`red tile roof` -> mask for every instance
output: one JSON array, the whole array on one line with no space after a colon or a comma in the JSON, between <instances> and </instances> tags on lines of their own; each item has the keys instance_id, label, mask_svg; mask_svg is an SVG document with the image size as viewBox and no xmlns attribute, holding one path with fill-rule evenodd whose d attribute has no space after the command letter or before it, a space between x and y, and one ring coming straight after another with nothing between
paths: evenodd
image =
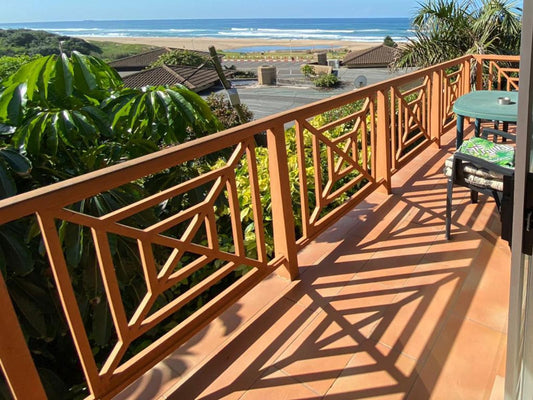
<instances>
[{"instance_id":1,"label":"red tile roof","mask_svg":"<svg viewBox=\"0 0 533 400\"><path fill-rule=\"evenodd\" d=\"M129 75L123 78L126 87L138 88L150 85L171 85L182 84L194 91L198 92L206 89L212 86L218 82L219 78L215 69L204 67L200 68L185 66L174 66L164 65L164 66L153 68Z\"/></svg>"},{"instance_id":2,"label":"red tile roof","mask_svg":"<svg viewBox=\"0 0 533 400\"><path fill-rule=\"evenodd\" d=\"M160 56L170 51L178 50L174 48L158 48L158 49L135 55L119 59L109 63L113 67L118 71L124 71L139 70L143 69L147 67L159 59ZM205 57L210 57L210 53L206 52L186 49L182 49L191 52L196 53Z\"/></svg>"},{"instance_id":3,"label":"red tile roof","mask_svg":"<svg viewBox=\"0 0 533 400\"><path fill-rule=\"evenodd\" d=\"M373 48L350 52L344 58L342 64L345 66L388 66L394 59L398 51L397 49L383 45L372 47Z\"/></svg>"}]
</instances>

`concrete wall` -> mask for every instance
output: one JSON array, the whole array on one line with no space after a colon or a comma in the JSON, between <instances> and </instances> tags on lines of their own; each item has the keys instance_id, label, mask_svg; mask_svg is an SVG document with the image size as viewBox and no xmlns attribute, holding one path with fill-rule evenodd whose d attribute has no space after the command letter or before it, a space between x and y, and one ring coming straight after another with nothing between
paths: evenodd
<instances>
[{"instance_id":1,"label":"concrete wall","mask_svg":"<svg viewBox=\"0 0 533 400\"><path fill-rule=\"evenodd\" d=\"M257 74L258 76L258 84L261 85L275 85L276 83L276 67L274 66L260 66L259 65Z\"/></svg>"}]
</instances>

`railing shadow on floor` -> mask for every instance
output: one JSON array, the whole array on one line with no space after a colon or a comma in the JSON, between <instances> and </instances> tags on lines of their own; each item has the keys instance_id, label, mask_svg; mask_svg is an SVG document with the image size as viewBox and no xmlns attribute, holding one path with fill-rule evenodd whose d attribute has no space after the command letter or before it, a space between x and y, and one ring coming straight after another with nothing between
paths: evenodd
<instances>
[{"instance_id":1,"label":"railing shadow on floor","mask_svg":"<svg viewBox=\"0 0 533 400\"><path fill-rule=\"evenodd\" d=\"M435 162L442 162L442 152L433 156L417 174L406 181L402 194L391 195L380 207L380 215L392 212L399 201L406 204L404 211L387 220L385 229L374 239L364 240L373 228L367 219L366 229L339 241L335 249L311 269L304 265L301 279L278 300L241 332L226 346L170 394L169 399L197 398L202 399L218 399L248 390L253 383L255 388L273 388L300 382L314 390L318 398L324 395L317 382L332 381L342 375L351 377L368 373L386 373L392 382L384 386L359 388L338 393L328 392L327 399L363 398L389 394L408 395L453 309L455 317L464 317L469 307L453 308L467 277L470 284L478 285L484 271L473 274L475 250L460 250L461 241L484 240L494 247L496 238L492 233L472 232L460 225L453 236L459 250L449 254L433 254L430 259L445 258L449 267L433 268L420 262L426 256L427 246L419 245L419 251L402 256L384 257L367 269L378 248L382 254L392 250L413 249L413 245L389 245L396 237L417 243L434 240L435 245L446 242L442 235L435 241L438 231L418 234L408 232L416 225L441 223L440 231L444 230L444 207L445 189L436 173L429 172ZM453 288L446 301L439 319L425 336L426 340L409 373L395 366L438 294L445 286L452 284ZM245 352L251 347L265 344L261 337L268 332L274 321L280 321L295 304L301 302L306 307L263 348L255 353L252 360L246 359ZM406 308L414 308L390 349L385 350L380 342L394 323L395 316ZM442 186L442 203L438 208L425 206L419 199L432 183L418 186L421 175L426 179L435 179L435 186ZM440 371L432 371L431 379L424 379L423 387L426 397L430 397ZM204 392L213 381L229 371L228 380L214 391ZM306 364L310 356L319 364L325 359L324 370L317 373L312 367L306 372ZM327 369L327 359L344 356L342 367ZM352 366L347 362L357 356L372 359L369 364ZM413 273L395 273L386 267L394 264L398 270L414 264ZM325 275L334 281L336 275L353 277L338 282L320 282ZM292 370L289 377L270 376L272 371ZM417 210L411 217L411 222L402 227L401 222L413 208ZM247 362L245 367L240 367L240 373L231 372L235 364ZM359 261L338 261L357 253ZM484 254L477 262L477 267L489 258L491 254ZM455 336L461 328L459 323L453 332L447 329L447 335ZM380 277L359 278L368 272L376 273ZM365 210L357 216L371 218L370 210ZM469 265L453 267L453 263L463 265L466 259L471 259ZM470 298L461 298L468 305L475 293L470 292ZM459 205L455 213L462 213L465 206ZM376 299L376 304L368 304L366 299ZM339 309L339 304L351 306ZM475 210L481 212L481 203ZM418 387L417 396L423 395ZM439 351L446 354L446 348Z\"/></svg>"}]
</instances>

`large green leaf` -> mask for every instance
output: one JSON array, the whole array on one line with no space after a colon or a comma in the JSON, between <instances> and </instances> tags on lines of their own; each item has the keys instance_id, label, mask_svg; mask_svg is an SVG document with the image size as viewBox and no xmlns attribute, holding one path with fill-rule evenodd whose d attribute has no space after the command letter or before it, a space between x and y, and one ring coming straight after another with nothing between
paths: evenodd
<instances>
[{"instance_id":1,"label":"large green leaf","mask_svg":"<svg viewBox=\"0 0 533 400\"><path fill-rule=\"evenodd\" d=\"M43 70L51 60L54 61L56 56L55 55L39 58L22 66L19 70L4 82L5 87L15 85L26 83L27 87L27 94L29 99L32 99L36 89L44 89L39 85L43 83L41 78Z\"/></svg>"},{"instance_id":2,"label":"large green leaf","mask_svg":"<svg viewBox=\"0 0 533 400\"><path fill-rule=\"evenodd\" d=\"M73 92L73 79L72 66L67 56L63 53L57 59L55 69L56 67L55 76L55 88L57 92L58 96L65 98L71 96Z\"/></svg>"},{"instance_id":3,"label":"large green leaf","mask_svg":"<svg viewBox=\"0 0 533 400\"><path fill-rule=\"evenodd\" d=\"M5 149L0 149L0 157L4 159L12 170L16 173L21 176L27 176L31 171L32 165L29 159L17 151L13 149L3 148Z\"/></svg>"},{"instance_id":4,"label":"large green leaf","mask_svg":"<svg viewBox=\"0 0 533 400\"><path fill-rule=\"evenodd\" d=\"M30 273L33 269L34 265L34 261L30 250L19 233L8 225L0 226L0 247L2 247L9 271L19 276L24 276Z\"/></svg>"},{"instance_id":5,"label":"large green leaf","mask_svg":"<svg viewBox=\"0 0 533 400\"><path fill-rule=\"evenodd\" d=\"M106 346L109 342L111 336L112 330L113 325L106 298L102 295L99 300L94 306L94 311L92 323L92 327L93 337L96 344L102 346Z\"/></svg>"},{"instance_id":6,"label":"large green leaf","mask_svg":"<svg viewBox=\"0 0 533 400\"><path fill-rule=\"evenodd\" d=\"M19 124L23 116L27 100L26 96L27 90L27 85L24 83L8 86L0 95L0 122L15 126Z\"/></svg>"},{"instance_id":7,"label":"large green leaf","mask_svg":"<svg viewBox=\"0 0 533 400\"><path fill-rule=\"evenodd\" d=\"M88 58L77 52L72 52L72 61L74 76L74 85L82 90L82 92L86 93L97 89L97 84L96 79L90 69L90 62Z\"/></svg>"},{"instance_id":8,"label":"large green leaf","mask_svg":"<svg viewBox=\"0 0 533 400\"><path fill-rule=\"evenodd\" d=\"M45 316L45 311L40 306L38 299L35 300L28 296L22 281L15 279L10 282L9 291L17 310L23 315L28 325L37 332L33 335L43 338L47 336L47 328Z\"/></svg>"},{"instance_id":9,"label":"large green leaf","mask_svg":"<svg viewBox=\"0 0 533 400\"><path fill-rule=\"evenodd\" d=\"M91 106L87 106L82 108L81 108L80 112L90 119L94 125L99 131L101 135L106 138L110 138L114 136L114 132L111 128L111 123L109 119L109 115L98 108Z\"/></svg>"},{"instance_id":10,"label":"large green leaf","mask_svg":"<svg viewBox=\"0 0 533 400\"><path fill-rule=\"evenodd\" d=\"M15 182L8 169L4 162L0 162L0 199L6 198L17 194L17 190Z\"/></svg>"}]
</instances>

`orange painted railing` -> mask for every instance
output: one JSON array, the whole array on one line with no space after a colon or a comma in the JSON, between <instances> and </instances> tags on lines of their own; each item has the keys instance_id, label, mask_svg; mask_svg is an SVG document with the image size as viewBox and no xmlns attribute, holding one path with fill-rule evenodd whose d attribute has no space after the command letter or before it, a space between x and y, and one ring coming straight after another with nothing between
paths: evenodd
<instances>
[{"instance_id":1,"label":"orange painted railing","mask_svg":"<svg viewBox=\"0 0 533 400\"><path fill-rule=\"evenodd\" d=\"M91 398L110 398L180 346L274 270L293 280L298 274L296 252L380 186L390 192L392 175L430 144L440 145L441 132L454 122L451 110L454 100L470 90L471 56L461 58L269 117L66 181L0 201L0 225L32 215L37 219L62 307L81 363ZM114 330L114 348L102 362L96 362L74 291L58 228L62 223L82 228L90 234ZM161 171L215 154L225 150L226 156L199 176L102 215L89 215L76 211L76 204L125 185L145 179ZM13 393L19 398L44 398L44 392L20 328L3 279L0 274L0 295L1 317L0 352L2 368ZM135 245L146 290L139 304L131 310L126 310L110 243L117 236ZM124 356L136 340L193 301L236 270L243 272L206 303L135 355ZM142 226L132 222L132 217L195 191L203 194L176 213ZM216 266L210 274L161 306L155 306L159 297L206 266ZM221 206L229 217L231 228L230 246L222 245L218 227ZM266 150L256 146L254 137L265 131L267 140ZM155 253L155 248L164 249L165 260ZM246 197L239 175L246 177ZM262 202L266 197L272 199L266 211ZM243 226L243 208L250 224ZM253 252L244 244L253 241ZM257 161L259 156L266 157L263 164ZM294 126L286 131L286 124Z\"/></svg>"},{"instance_id":2,"label":"orange painted railing","mask_svg":"<svg viewBox=\"0 0 533 400\"><path fill-rule=\"evenodd\" d=\"M474 57L478 66L476 69L476 89L495 90L508 90L506 91L518 90L519 86L519 66L520 56L486 55L476 55Z\"/></svg>"}]
</instances>

